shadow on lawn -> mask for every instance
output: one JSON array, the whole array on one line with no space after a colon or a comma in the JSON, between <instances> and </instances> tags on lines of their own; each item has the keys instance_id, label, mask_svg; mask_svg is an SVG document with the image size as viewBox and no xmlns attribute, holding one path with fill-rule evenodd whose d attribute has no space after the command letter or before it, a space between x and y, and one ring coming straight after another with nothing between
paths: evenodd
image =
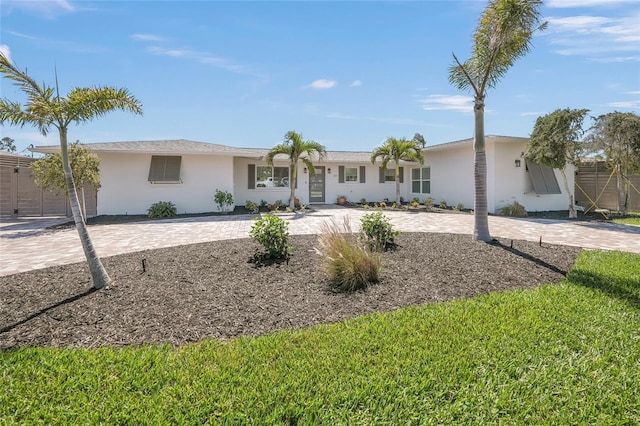
<instances>
[{"instance_id":1,"label":"shadow on lawn","mask_svg":"<svg viewBox=\"0 0 640 426\"><path fill-rule=\"evenodd\" d=\"M620 300L627 303L632 307L636 309L640 309L640 279L623 279L616 277L602 274L598 274L578 268L573 268L567 276L567 279L573 283L585 287L597 290L609 296Z\"/></svg>"},{"instance_id":2,"label":"shadow on lawn","mask_svg":"<svg viewBox=\"0 0 640 426\"><path fill-rule=\"evenodd\" d=\"M28 316L24 319L12 324L5 326L0 329L0 334L8 332L23 324L24 324L56 308L76 301L93 293L99 289L93 288L93 287L88 290L79 294L69 297L63 300L52 305L42 309Z\"/></svg>"}]
</instances>

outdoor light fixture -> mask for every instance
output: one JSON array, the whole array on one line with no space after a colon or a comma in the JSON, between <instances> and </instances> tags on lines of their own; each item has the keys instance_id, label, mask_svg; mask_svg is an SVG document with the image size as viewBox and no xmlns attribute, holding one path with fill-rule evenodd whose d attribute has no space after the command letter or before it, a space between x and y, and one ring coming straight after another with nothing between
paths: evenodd
<instances>
[{"instance_id":1,"label":"outdoor light fixture","mask_svg":"<svg viewBox=\"0 0 640 426\"><path fill-rule=\"evenodd\" d=\"M328 174L331 174L331 168L328 168L327 170Z\"/></svg>"},{"instance_id":2,"label":"outdoor light fixture","mask_svg":"<svg viewBox=\"0 0 640 426\"><path fill-rule=\"evenodd\" d=\"M515 162L515 167L521 167L521 161L520 159L516 159Z\"/></svg>"},{"instance_id":3,"label":"outdoor light fixture","mask_svg":"<svg viewBox=\"0 0 640 426\"><path fill-rule=\"evenodd\" d=\"M307 170L306 166L303 170L303 171L306 175L307 172Z\"/></svg>"}]
</instances>

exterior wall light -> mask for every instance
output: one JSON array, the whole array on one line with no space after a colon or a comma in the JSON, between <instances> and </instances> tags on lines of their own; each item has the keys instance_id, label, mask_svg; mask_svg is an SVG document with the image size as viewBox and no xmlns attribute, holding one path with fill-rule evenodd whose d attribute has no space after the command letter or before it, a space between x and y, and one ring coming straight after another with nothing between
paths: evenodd
<instances>
[{"instance_id":1,"label":"exterior wall light","mask_svg":"<svg viewBox=\"0 0 640 426\"><path fill-rule=\"evenodd\" d=\"M521 161L520 159L516 159L515 162L515 167L521 167Z\"/></svg>"},{"instance_id":2,"label":"exterior wall light","mask_svg":"<svg viewBox=\"0 0 640 426\"><path fill-rule=\"evenodd\" d=\"M328 174L331 174L331 168L328 168L327 170Z\"/></svg>"}]
</instances>

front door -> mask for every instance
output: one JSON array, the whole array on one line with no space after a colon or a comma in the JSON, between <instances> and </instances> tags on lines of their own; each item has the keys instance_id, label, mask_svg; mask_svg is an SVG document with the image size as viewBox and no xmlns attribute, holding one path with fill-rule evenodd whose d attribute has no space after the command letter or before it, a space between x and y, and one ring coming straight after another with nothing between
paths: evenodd
<instances>
[{"instance_id":1,"label":"front door","mask_svg":"<svg viewBox=\"0 0 640 426\"><path fill-rule=\"evenodd\" d=\"M325 203L325 166L317 166L313 168L315 172L310 174L309 185L309 203Z\"/></svg>"}]
</instances>

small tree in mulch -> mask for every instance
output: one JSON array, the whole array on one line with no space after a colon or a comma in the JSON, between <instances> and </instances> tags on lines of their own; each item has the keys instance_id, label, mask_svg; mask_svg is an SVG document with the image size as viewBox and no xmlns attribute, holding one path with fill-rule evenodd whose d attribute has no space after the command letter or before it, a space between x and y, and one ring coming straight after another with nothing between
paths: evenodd
<instances>
[{"instance_id":1,"label":"small tree in mulch","mask_svg":"<svg viewBox=\"0 0 640 426\"><path fill-rule=\"evenodd\" d=\"M263 251L257 249L253 259L258 262L271 261L287 260L294 249L289 244L288 223L280 217L271 214L267 214L260 218L256 218L255 222L250 231L250 236L264 247Z\"/></svg>"}]
</instances>

